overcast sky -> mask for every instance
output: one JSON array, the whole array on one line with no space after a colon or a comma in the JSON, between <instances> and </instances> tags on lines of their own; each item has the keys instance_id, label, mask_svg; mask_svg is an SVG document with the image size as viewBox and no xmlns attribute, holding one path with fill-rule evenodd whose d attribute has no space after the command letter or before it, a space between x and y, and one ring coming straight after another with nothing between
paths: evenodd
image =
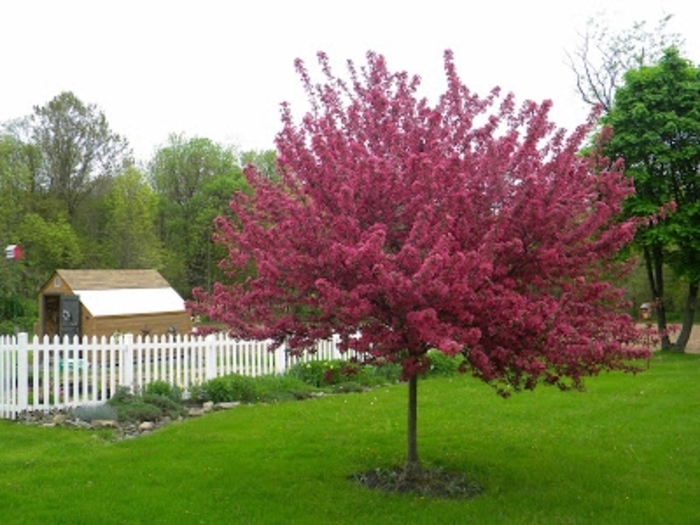
<instances>
[{"instance_id":1,"label":"overcast sky","mask_svg":"<svg viewBox=\"0 0 700 525\"><path fill-rule=\"evenodd\" d=\"M574 48L587 19L605 10L607 17L624 28L637 19L653 24L666 13L675 15L670 28L686 37L685 57L700 63L700 3L695 0L583 0L480 0L356 0L352 2L325 0L116 0L0 0L0 48L2 52L0 91L0 123L30 114L34 105L42 105L63 91L73 91L83 102L96 104L104 111L112 128L129 140L138 159L147 161L172 132L198 136L247 149L272 149L274 136L280 130L279 103L289 100L297 116L308 108L292 63L297 56L313 66L317 50L327 51L337 73L342 71L347 58L361 62L367 49L385 54L390 68L421 75L424 95L433 96L443 90L442 55L447 47L454 51L459 74L471 90L484 93L496 85L515 93L517 99L554 100L553 117L567 128L582 122L588 110L576 95L574 77L567 64L566 51Z\"/></svg>"}]
</instances>

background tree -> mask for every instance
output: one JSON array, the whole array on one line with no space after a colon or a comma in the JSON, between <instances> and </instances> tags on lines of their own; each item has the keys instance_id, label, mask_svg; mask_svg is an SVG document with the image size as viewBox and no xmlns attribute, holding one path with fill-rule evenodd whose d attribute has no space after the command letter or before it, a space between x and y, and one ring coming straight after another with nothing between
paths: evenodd
<instances>
[{"instance_id":1,"label":"background tree","mask_svg":"<svg viewBox=\"0 0 700 525\"><path fill-rule=\"evenodd\" d=\"M242 152L240 157L242 166L252 165L261 173L271 179L274 179L278 177L277 168L277 156L275 150L255 151L251 150Z\"/></svg>"},{"instance_id":2,"label":"background tree","mask_svg":"<svg viewBox=\"0 0 700 525\"><path fill-rule=\"evenodd\" d=\"M577 153L590 128L583 126L568 136L547 121L548 105L529 102L517 109L512 95L499 98L497 89L484 99L470 92L457 75L450 52L445 57L447 89L434 107L416 96L419 80L404 73L390 73L382 56L370 52L361 71L349 63L350 81L335 77L324 54L319 55L326 81L315 85L302 62L297 63L312 109L297 125L285 106L282 131L277 137L279 181L272 181L252 168L245 171L255 194L239 194L230 202L235 219L217 218L218 239L229 255L222 263L233 283L217 283L211 293L196 290L194 309L226 324L234 335L285 343L291 351L303 351L315 340L339 333L343 346L364 353L370 360L400 362L409 386L406 479L417 479L422 471L417 448L417 375L428 367L428 349L463 357L462 367L506 394L545 383L567 388L581 387L583 377L608 369L630 370L629 360L648 355L631 344L637 334L619 290L604 280L615 268L612 258L634 235L633 223L617 221L623 199L633 189L618 167L599 159L595 167ZM255 275L241 282L238 277L253 269Z\"/></svg>"},{"instance_id":3,"label":"background tree","mask_svg":"<svg viewBox=\"0 0 700 525\"><path fill-rule=\"evenodd\" d=\"M665 52L658 64L629 71L625 76L625 84L617 90L614 104L603 122L612 126L613 134L608 150L611 155L625 158L627 173L634 178L635 191L626 204L627 213L632 216L645 216L673 202L676 208L665 217L638 231L637 242L644 256L650 288L656 301L658 327L661 332L666 332L664 266L668 263L675 272L688 283L681 332L673 346L668 336L663 337L663 347L684 351L692 329L700 279L700 69L681 57L674 47Z\"/></svg>"},{"instance_id":4,"label":"background tree","mask_svg":"<svg viewBox=\"0 0 700 525\"><path fill-rule=\"evenodd\" d=\"M85 104L70 92L63 92L43 106L36 106L29 121L32 141L42 152L42 163L40 173L40 182L43 187L62 201L70 219L74 217L81 203L91 192L99 175L112 175L131 162L130 153L127 141L111 130L104 114L93 104Z\"/></svg>"},{"instance_id":5,"label":"background tree","mask_svg":"<svg viewBox=\"0 0 700 525\"><path fill-rule=\"evenodd\" d=\"M30 192L32 185L32 176L30 166L26 155L27 149L24 144L11 135L0 135L0 195L2 195L2 204L0 208L0 239L7 239L31 204Z\"/></svg>"},{"instance_id":6,"label":"background tree","mask_svg":"<svg viewBox=\"0 0 700 525\"><path fill-rule=\"evenodd\" d=\"M157 152L150 166L150 175L153 186L159 197L159 236L165 251L164 275L183 296L189 297L192 287L209 287L212 280L218 276L216 263L224 254L212 241L213 219L218 215L226 212L231 194L246 186L235 149L215 143L205 138L187 138L181 135L171 135L168 144Z\"/></svg>"},{"instance_id":7,"label":"background tree","mask_svg":"<svg viewBox=\"0 0 700 525\"><path fill-rule=\"evenodd\" d=\"M17 227L13 237L14 241L22 246L24 254L22 265L25 273L21 293L25 296L35 299L38 291L52 273L59 268L74 268L79 266L82 261L82 254L78 237L68 222L65 216L56 216L50 221L35 213L29 213L23 216L21 223Z\"/></svg>"},{"instance_id":8,"label":"background tree","mask_svg":"<svg viewBox=\"0 0 700 525\"><path fill-rule=\"evenodd\" d=\"M681 49L685 40L678 34L667 30L673 15L667 15L659 20L654 28L650 29L645 21L634 22L632 26L619 32L614 31L603 17L589 19L584 32L580 35L579 44L568 56L570 65L575 75L578 92L586 103L593 105L601 105L605 113L611 109L616 89L622 84L624 75L629 70L656 63L661 57L665 49L672 46Z\"/></svg>"},{"instance_id":9,"label":"background tree","mask_svg":"<svg viewBox=\"0 0 700 525\"><path fill-rule=\"evenodd\" d=\"M138 269L160 268L162 262L161 245L156 233L156 222L158 210L158 197L146 181L145 175L133 166L114 178L104 203L105 221L103 245L106 267L111 268Z\"/></svg>"},{"instance_id":10,"label":"background tree","mask_svg":"<svg viewBox=\"0 0 700 525\"><path fill-rule=\"evenodd\" d=\"M32 203L31 194L32 181L31 164L31 149L12 135L4 134L0 136L0 194L2 201L0 208L0 245L3 249L7 244L20 244L17 232L18 228L26 214L30 211ZM17 261L7 261L3 259L0 263L0 334L14 334L16 321L23 327L27 326L18 317L23 317L26 304L22 299L24 267L22 263Z\"/></svg>"}]
</instances>

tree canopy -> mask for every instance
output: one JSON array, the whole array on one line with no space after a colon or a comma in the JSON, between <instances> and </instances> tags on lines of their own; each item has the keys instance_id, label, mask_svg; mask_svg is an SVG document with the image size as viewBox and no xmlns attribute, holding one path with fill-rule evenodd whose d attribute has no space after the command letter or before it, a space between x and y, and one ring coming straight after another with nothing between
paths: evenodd
<instances>
[{"instance_id":1,"label":"tree canopy","mask_svg":"<svg viewBox=\"0 0 700 525\"><path fill-rule=\"evenodd\" d=\"M93 104L85 104L71 92L63 92L43 106L36 106L29 122L32 141L40 150L42 154L39 184L57 197L65 204L68 215L73 216L80 205L93 188L96 180L101 175L112 175L120 171L130 160L130 152L127 141L112 131L103 112Z\"/></svg>"},{"instance_id":2,"label":"tree canopy","mask_svg":"<svg viewBox=\"0 0 700 525\"><path fill-rule=\"evenodd\" d=\"M297 123L289 106L283 105L283 127L277 138L279 179L272 180L253 168L245 170L253 195L238 193L230 203L234 218L218 217L216 239L229 254L221 263L230 279L215 285L211 293L196 291L195 309L224 324L235 336L269 339L301 352L315 340L339 333L344 347L357 350L376 362L400 362L409 387L408 471L419 464L415 437L417 376L429 363L426 354L431 349L463 357L462 367L506 394L545 383L567 388L580 387L585 376L613 369L631 370L630 359L646 356L646 350L634 345L637 334L621 292L605 279L616 272L615 254L634 238L634 222L618 220L622 204L633 188L620 166L594 154L588 159L578 154L592 123L568 133L548 121L549 102L516 104L513 94L502 96L497 88L484 98L470 91L459 78L450 52L445 53L446 90L434 105L417 95L420 78L390 71L383 56L370 52L365 67L348 64L349 80L334 75L327 56L318 54L325 81L314 83L303 61L296 64L312 109Z\"/></svg>"},{"instance_id":3,"label":"tree canopy","mask_svg":"<svg viewBox=\"0 0 700 525\"><path fill-rule=\"evenodd\" d=\"M155 191L159 198L158 229L165 255L164 274L175 288L187 297L193 287L209 287L211 282L219 276L215 263L225 254L212 244L213 223L215 216L226 212L231 193L247 188L239 161L238 153L233 149L201 137L188 138L183 135L170 135L167 145L157 151L150 165L150 178Z\"/></svg>"}]
</instances>

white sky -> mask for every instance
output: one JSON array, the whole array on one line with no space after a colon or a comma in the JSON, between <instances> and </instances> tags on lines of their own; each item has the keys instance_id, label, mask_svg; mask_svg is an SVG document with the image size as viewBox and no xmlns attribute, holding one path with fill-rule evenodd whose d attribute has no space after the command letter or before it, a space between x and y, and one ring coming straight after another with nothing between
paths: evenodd
<instances>
[{"instance_id":1,"label":"white sky","mask_svg":"<svg viewBox=\"0 0 700 525\"><path fill-rule=\"evenodd\" d=\"M431 97L443 90L442 53L447 47L454 51L459 74L470 89L483 94L496 85L515 93L517 99L554 100L553 118L568 128L583 121L588 111L575 92L575 79L567 64L566 50L573 50L586 19L603 10L624 28L636 20L646 20L652 27L663 14L674 14L670 28L686 38L685 57L700 63L700 3L695 0L478 0L355 0L351 2L324 0L0 0L0 41L2 77L0 84L0 123L30 114L34 105L43 105L62 91L71 90L84 102L97 104L105 113L112 128L129 140L138 159L147 161L171 133L199 136L246 149L272 149L274 136L280 130L279 103L290 100L297 116L308 109L292 62L299 56L315 71L315 51L327 51L337 73L343 72L346 58L362 63L367 49L386 55L391 70L406 70L423 78L423 93Z\"/></svg>"}]
</instances>

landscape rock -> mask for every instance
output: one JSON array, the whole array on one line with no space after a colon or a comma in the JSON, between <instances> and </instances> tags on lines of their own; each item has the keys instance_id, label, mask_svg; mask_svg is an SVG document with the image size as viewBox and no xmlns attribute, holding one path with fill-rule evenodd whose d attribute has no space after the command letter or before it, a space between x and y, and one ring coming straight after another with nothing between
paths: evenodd
<instances>
[{"instance_id":1,"label":"landscape rock","mask_svg":"<svg viewBox=\"0 0 700 525\"><path fill-rule=\"evenodd\" d=\"M119 429L119 423L115 420L109 420L92 420L90 424L91 428L95 429L100 428L110 428Z\"/></svg>"},{"instance_id":2,"label":"landscape rock","mask_svg":"<svg viewBox=\"0 0 700 525\"><path fill-rule=\"evenodd\" d=\"M227 410L235 407L240 405L240 403L238 402L219 402L221 403L217 403L213 406L214 410Z\"/></svg>"},{"instance_id":3,"label":"landscape rock","mask_svg":"<svg viewBox=\"0 0 700 525\"><path fill-rule=\"evenodd\" d=\"M111 429L115 431L113 437L118 440L131 439L158 429L173 423L181 422L190 417L200 417L213 411L230 409L241 404L237 402L214 403L210 402L199 406L192 406L186 409L185 413L174 418L166 416L156 421L130 422L121 423L114 419L95 419L91 421L82 420L72 409L52 409L48 411L34 410L25 412L19 415L17 421L22 424L49 427L65 426L80 429L94 430L101 429Z\"/></svg>"}]
</instances>

